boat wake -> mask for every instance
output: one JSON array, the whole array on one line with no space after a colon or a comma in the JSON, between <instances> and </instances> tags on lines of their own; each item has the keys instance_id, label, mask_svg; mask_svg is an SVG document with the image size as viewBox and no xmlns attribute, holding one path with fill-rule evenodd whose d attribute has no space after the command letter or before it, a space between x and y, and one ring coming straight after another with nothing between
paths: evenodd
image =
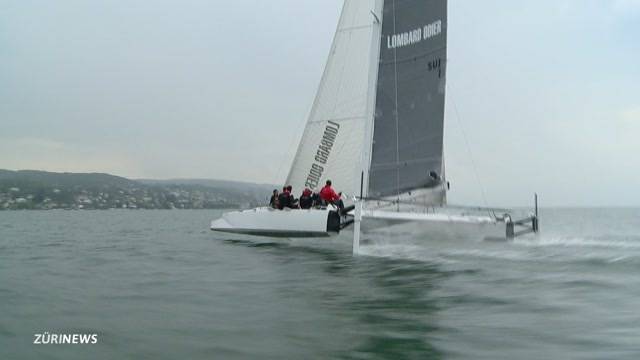
<instances>
[{"instance_id":1,"label":"boat wake","mask_svg":"<svg viewBox=\"0 0 640 360\"><path fill-rule=\"evenodd\" d=\"M586 237L564 236L530 236L506 242L481 241L451 242L420 242L414 241L404 242L393 239L387 241L369 242L361 246L359 254L367 256L398 258L416 261L424 261L444 265L484 262L528 262L556 264L585 264L600 265L620 263L640 265L640 236L600 236Z\"/></svg>"},{"instance_id":2,"label":"boat wake","mask_svg":"<svg viewBox=\"0 0 640 360\"><path fill-rule=\"evenodd\" d=\"M523 238L514 240L514 244L516 245L532 247L575 247L608 248L631 249L640 249L640 236L628 236L624 237L612 236L576 237L568 236L555 236L545 237L541 236L536 238Z\"/></svg>"},{"instance_id":3,"label":"boat wake","mask_svg":"<svg viewBox=\"0 0 640 360\"><path fill-rule=\"evenodd\" d=\"M484 241L458 238L451 240L426 239L407 234L387 238L365 239L361 242L359 254L363 256L425 262L440 266L457 268L480 265L494 266L498 263L532 263L555 265L591 265L602 266L614 264L640 266L640 236L631 234L602 234L587 236L578 236L562 234L543 234L527 236L507 241ZM286 239L246 237L242 240L233 243L254 247L294 248L298 250L308 249L314 251L320 249L350 252L352 232L346 232L336 237L313 239Z\"/></svg>"}]
</instances>

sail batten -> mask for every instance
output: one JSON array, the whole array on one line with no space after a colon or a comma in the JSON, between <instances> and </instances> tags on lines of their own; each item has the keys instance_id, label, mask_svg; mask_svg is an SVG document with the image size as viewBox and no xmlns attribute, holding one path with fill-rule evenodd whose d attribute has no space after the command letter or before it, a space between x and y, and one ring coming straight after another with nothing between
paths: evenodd
<instances>
[{"instance_id":1,"label":"sail batten","mask_svg":"<svg viewBox=\"0 0 640 360\"><path fill-rule=\"evenodd\" d=\"M322 123L330 121L339 122L353 120L359 120L366 119L366 116L361 116L346 117L338 118L330 118L314 120L308 122L309 124L316 123Z\"/></svg>"},{"instance_id":2,"label":"sail batten","mask_svg":"<svg viewBox=\"0 0 640 360\"><path fill-rule=\"evenodd\" d=\"M427 164L441 159L439 156L434 156L432 157L418 158L404 161L403 163L392 162L386 163L379 163L372 167L373 170L384 169L389 169L393 168L393 169L409 165L423 164Z\"/></svg>"},{"instance_id":3,"label":"sail batten","mask_svg":"<svg viewBox=\"0 0 640 360\"><path fill-rule=\"evenodd\" d=\"M347 32L349 31L363 29L367 29L371 28L371 25L359 25L361 26L356 26L341 28L336 31L339 33Z\"/></svg>"}]
</instances>

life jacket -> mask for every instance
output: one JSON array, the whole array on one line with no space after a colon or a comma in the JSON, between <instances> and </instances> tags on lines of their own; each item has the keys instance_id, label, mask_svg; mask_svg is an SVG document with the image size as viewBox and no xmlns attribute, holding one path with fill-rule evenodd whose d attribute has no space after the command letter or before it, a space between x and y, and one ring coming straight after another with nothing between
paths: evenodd
<instances>
[{"instance_id":1,"label":"life jacket","mask_svg":"<svg viewBox=\"0 0 640 360\"><path fill-rule=\"evenodd\" d=\"M289 192L283 192L278 195L278 209L282 209L286 207L290 207L291 203L291 197Z\"/></svg>"},{"instance_id":2,"label":"life jacket","mask_svg":"<svg viewBox=\"0 0 640 360\"><path fill-rule=\"evenodd\" d=\"M340 199L340 196L337 194L335 192L328 184L321 189L320 194L320 198L325 201L330 202L334 202Z\"/></svg>"},{"instance_id":3,"label":"life jacket","mask_svg":"<svg viewBox=\"0 0 640 360\"><path fill-rule=\"evenodd\" d=\"M303 194L300 198L299 201L300 208L305 209L310 209L313 205L313 200L310 195L306 194L308 195Z\"/></svg>"}]
</instances>

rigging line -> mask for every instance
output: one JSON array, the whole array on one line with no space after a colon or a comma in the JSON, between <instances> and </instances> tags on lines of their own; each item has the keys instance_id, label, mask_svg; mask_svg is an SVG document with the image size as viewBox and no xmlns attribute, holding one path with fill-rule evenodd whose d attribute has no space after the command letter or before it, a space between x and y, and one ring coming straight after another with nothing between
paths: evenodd
<instances>
[{"instance_id":1,"label":"rigging line","mask_svg":"<svg viewBox=\"0 0 640 360\"><path fill-rule=\"evenodd\" d=\"M451 98L454 109L458 126L460 129L464 139L467 151L469 156L474 174L477 182L481 191L481 194L484 205L485 208L489 208L485 190L482 184L472 153L470 144L460 117L457 105L452 96Z\"/></svg>"},{"instance_id":2,"label":"rigging line","mask_svg":"<svg viewBox=\"0 0 640 360\"><path fill-rule=\"evenodd\" d=\"M396 136L396 163L399 163L399 135L398 100L398 82L397 59L397 49L395 48L393 49L394 59L394 80L395 84L394 88L395 92L395 114ZM401 168L397 167L396 172L396 179L397 199L399 202L400 195L400 169ZM393 33L396 34L396 21L395 0L392 0L393 26ZM398 204L397 211L399 211L399 203Z\"/></svg>"}]
</instances>

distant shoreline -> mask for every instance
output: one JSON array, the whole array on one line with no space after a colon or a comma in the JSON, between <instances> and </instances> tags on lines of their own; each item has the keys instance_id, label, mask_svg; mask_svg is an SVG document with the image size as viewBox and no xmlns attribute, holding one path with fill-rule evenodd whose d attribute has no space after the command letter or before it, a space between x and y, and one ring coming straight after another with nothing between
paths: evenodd
<instances>
[{"instance_id":1,"label":"distant shoreline","mask_svg":"<svg viewBox=\"0 0 640 360\"><path fill-rule=\"evenodd\" d=\"M108 174L96 173L56 173L33 170L10 171L0 169L0 210L50 210L55 209L72 210L147 209L229 209L248 208L266 204L273 188L271 185L216 180L196 179L166 180L133 180Z\"/></svg>"}]
</instances>

